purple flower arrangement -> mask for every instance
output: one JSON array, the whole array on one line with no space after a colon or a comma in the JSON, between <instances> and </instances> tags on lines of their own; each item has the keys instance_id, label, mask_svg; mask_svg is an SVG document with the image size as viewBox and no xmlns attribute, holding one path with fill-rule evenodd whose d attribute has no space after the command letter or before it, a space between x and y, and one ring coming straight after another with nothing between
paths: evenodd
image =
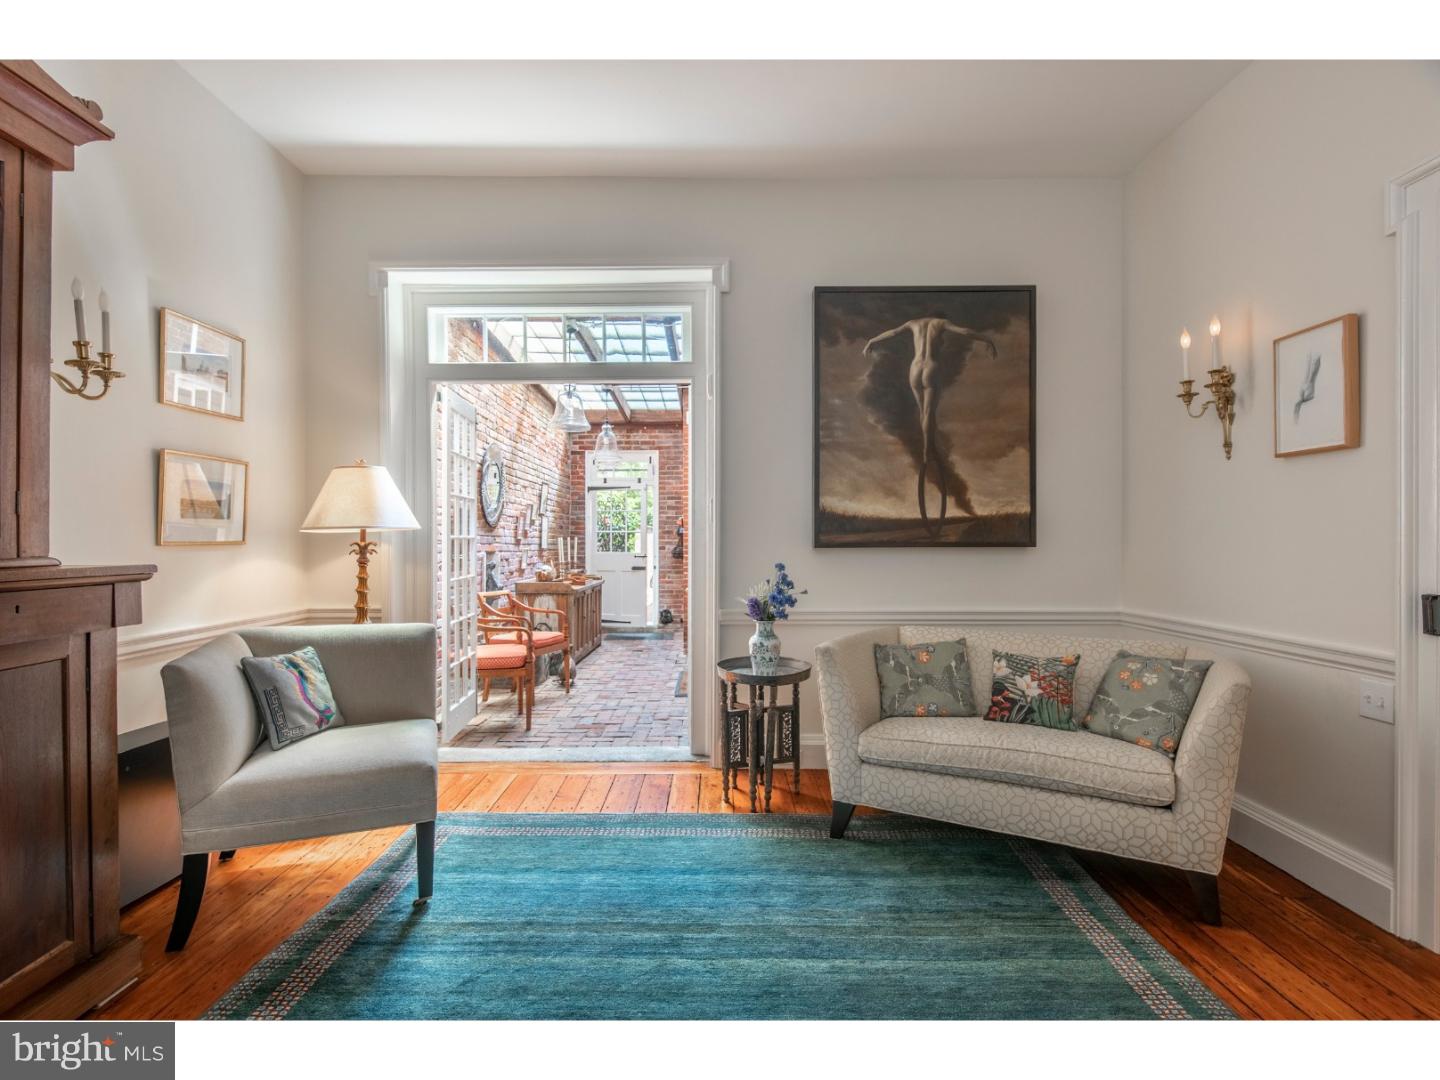
<instances>
[{"instance_id":1,"label":"purple flower arrangement","mask_svg":"<svg viewBox=\"0 0 1440 1080\"><path fill-rule=\"evenodd\" d=\"M757 623L788 619L790 609L797 605L799 595L806 595L809 590L796 590L794 581L789 575L784 564L776 562L775 567L775 576L751 587L745 601L747 616Z\"/></svg>"}]
</instances>

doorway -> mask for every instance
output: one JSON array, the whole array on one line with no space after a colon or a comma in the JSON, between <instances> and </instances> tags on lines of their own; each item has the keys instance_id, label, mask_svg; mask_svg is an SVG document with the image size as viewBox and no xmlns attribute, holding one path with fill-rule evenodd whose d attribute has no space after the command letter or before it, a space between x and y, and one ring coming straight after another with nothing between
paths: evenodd
<instances>
[{"instance_id":1,"label":"doorway","mask_svg":"<svg viewBox=\"0 0 1440 1080\"><path fill-rule=\"evenodd\" d=\"M441 659L437 673L442 745L455 754L589 760L683 760L691 757L689 678L689 553L684 528L690 503L690 381L618 383L606 380L604 363L592 361L559 384L526 379L522 360L484 361L506 364L507 380L447 380L435 382L431 433L434 602ZM448 357L518 356L542 348L564 350L563 336L580 334L584 317L568 313L485 309L447 318L444 341ZM654 339L654 349L684 355L684 312L605 313L588 335L596 351L642 333ZM533 651L519 673L508 660L521 645ZM661 529L673 530L674 543L661 545Z\"/></svg>"},{"instance_id":2,"label":"doorway","mask_svg":"<svg viewBox=\"0 0 1440 1080\"><path fill-rule=\"evenodd\" d=\"M658 455L652 451L619 451L612 462L598 461L595 450L585 452L586 499L585 531L589 570L603 579L602 619L609 626L656 626L659 622L657 485Z\"/></svg>"},{"instance_id":3,"label":"doorway","mask_svg":"<svg viewBox=\"0 0 1440 1080\"><path fill-rule=\"evenodd\" d=\"M609 649L593 653L577 665L578 675L597 674L602 657L618 662L624 649L654 648L656 640L678 642L678 670L667 694L684 699L688 714L677 753L717 758L717 706L709 693L691 694L691 686L707 687L717 654L719 601L715 525L717 511L720 296L728 289L728 266L723 260L624 267L590 264L430 268L376 267L385 321L385 457L410 505L439 511L445 497L434 438L438 392L447 386L521 384L552 395L570 386L585 398L593 429L575 442L595 441L606 418L621 436L620 449L658 449L657 549L658 625L605 628ZM389 620L432 620L443 629L448 584L437 580L437 553L449 547L439 518L423 512L419 531L395 535L380 571ZM474 559L481 579L526 590L535 586L516 581L519 555L511 546L520 531L527 543L548 542L547 555L559 571L587 570L584 502L571 499L568 516L517 522L510 517L475 539ZM665 446L624 440L640 423L665 410L685 420L668 428L686 454L667 454ZM451 350L448 338L457 320L483 320L483 330L466 350ZM489 411L476 408L481 474L487 459L510 460L484 433ZM582 746L579 760L629 760L626 753ZM521 468L507 470L507 515L522 508L513 498ZM572 491L584 488L584 462L573 459ZM666 499L678 472L683 474L678 505ZM468 751L442 746L441 757L464 759ZM437 712L444 714L443 681L437 677ZM477 671L478 697L485 706L485 677ZM491 702L510 691L491 682ZM628 704L640 697L622 689L615 696ZM530 553L528 570L538 569L538 554Z\"/></svg>"}]
</instances>

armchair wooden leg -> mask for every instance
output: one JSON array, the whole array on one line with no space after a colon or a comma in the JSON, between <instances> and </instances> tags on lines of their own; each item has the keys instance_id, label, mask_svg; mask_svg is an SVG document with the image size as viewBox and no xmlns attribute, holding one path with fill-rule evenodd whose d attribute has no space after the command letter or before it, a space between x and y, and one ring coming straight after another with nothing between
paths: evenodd
<instances>
[{"instance_id":1,"label":"armchair wooden leg","mask_svg":"<svg viewBox=\"0 0 1440 1080\"><path fill-rule=\"evenodd\" d=\"M522 694L524 701L525 731L531 731L533 706L535 691L535 676L533 672L524 681Z\"/></svg>"},{"instance_id":2,"label":"armchair wooden leg","mask_svg":"<svg viewBox=\"0 0 1440 1080\"><path fill-rule=\"evenodd\" d=\"M414 902L415 906L423 905L431 898L433 891L433 877L436 821L416 822L417 891L418 895Z\"/></svg>"},{"instance_id":3,"label":"armchair wooden leg","mask_svg":"<svg viewBox=\"0 0 1440 1080\"><path fill-rule=\"evenodd\" d=\"M232 860L236 854L236 849L231 849L222 851L219 854L219 861L223 863Z\"/></svg>"},{"instance_id":4,"label":"armchair wooden leg","mask_svg":"<svg viewBox=\"0 0 1440 1080\"><path fill-rule=\"evenodd\" d=\"M184 855L181 882L172 928L166 947L166 951L179 951L184 948L193 929L203 897L210 857L209 853Z\"/></svg>"},{"instance_id":5,"label":"armchair wooden leg","mask_svg":"<svg viewBox=\"0 0 1440 1080\"><path fill-rule=\"evenodd\" d=\"M569 694L573 683L572 655L570 647L567 646L563 651L563 669L565 692Z\"/></svg>"},{"instance_id":6,"label":"armchair wooden leg","mask_svg":"<svg viewBox=\"0 0 1440 1080\"><path fill-rule=\"evenodd\" d=\"M1187 870L1185 872L1197 904L1201 920L1210 926L1222 926L1221 906L1218 888L1218 876Z\"/></svg>"},{"instance_id":7,"label":"armchair wooden leg","mask_svg":"<svg viewBox=\"0 0 1440 1080\"><path fill-rule=\"evenodd\" d=\"M491 680L485 677L482 681L482 691L481 702L488 702L491 688Z\"/></svg>"},{"instance_id":8,"label":"armchair wooden leg","mask_svg":"<svg viewBox=\"0 0 1440 1080\"><path fill-rule=\"evenodd\" d=\"M832 801L832 818L830 830L830 837L834 839L842 838L856 808L855 804L837 801Z\"/></svg>"}]
</instances>

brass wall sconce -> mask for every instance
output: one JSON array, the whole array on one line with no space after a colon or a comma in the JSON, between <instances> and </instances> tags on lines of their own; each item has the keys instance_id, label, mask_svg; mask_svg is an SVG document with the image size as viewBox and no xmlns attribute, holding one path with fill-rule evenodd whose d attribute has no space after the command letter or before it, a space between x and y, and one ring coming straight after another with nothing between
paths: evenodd
<instances>
[{"instance_id":1,"label":"brass wall sconce","mask_svg":"<svg viewBox=\"0 0 1440 1080\"><path fill-rule=\"evenodd\" d=\"M1188 329L1182 329L1180 341L1182 352L1182 370L1181 391L1177 396L1184 404L1188 415L1196 419L1203 417L1210 406L1214 405L1222 430L1222 442L1225 458L1230 461L1232 454L1232 426L1235 413L1234 371L1221 361L1219 340L1222 327L1217 317L1212 317L1209 326L1211 341L1211 366L1207 373L1210 378L1204 388L1210 391L1212 398L1202 403L1199 412L1192 411L1192 403L1198 394L1194 389L1194 380L1190 377L1188 356L1191 340Z\"/></svg>"},{"instance_id":2,"label":"brass wall sconce","mask_svg":"<svg viewBox=\"0 0 1440 1080\"><path fill-rule=\"evenodd\" d=\"M108 297L102 289L99 299L102 321L102 343L98 361L90 358L90 345L85 329L83 286L77 277L72 283L72 295L74 299L76 323L75 357L65 360L64 364L80 372L80 383L73 382L61 373L51 371L51 377L65 392L89 400L97 400L105 396L113 380L125 377L124 373L114 369L110 340L110 323ZM98 392L87 392L92 375L101 382Z\"/></svg>"}]
</instances>

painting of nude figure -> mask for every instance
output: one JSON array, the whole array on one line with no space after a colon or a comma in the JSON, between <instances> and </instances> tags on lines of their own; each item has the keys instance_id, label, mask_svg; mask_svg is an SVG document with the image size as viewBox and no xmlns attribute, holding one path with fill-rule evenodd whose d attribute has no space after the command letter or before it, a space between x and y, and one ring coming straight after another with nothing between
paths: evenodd
<instances>
[{"instance_id":1,"label":"painting of nude figure","mask_svg":"<svg viewBox=\"0 0 1440 1080\"><path fill-rule=\"evenodd\" d=\"M977 286L973 287L817 287L814 294L815 494L814 541L816 547L1022 547L1036 544L1035 471L1035 288L1031 286Z\"/></svg>"}]
</instances>

